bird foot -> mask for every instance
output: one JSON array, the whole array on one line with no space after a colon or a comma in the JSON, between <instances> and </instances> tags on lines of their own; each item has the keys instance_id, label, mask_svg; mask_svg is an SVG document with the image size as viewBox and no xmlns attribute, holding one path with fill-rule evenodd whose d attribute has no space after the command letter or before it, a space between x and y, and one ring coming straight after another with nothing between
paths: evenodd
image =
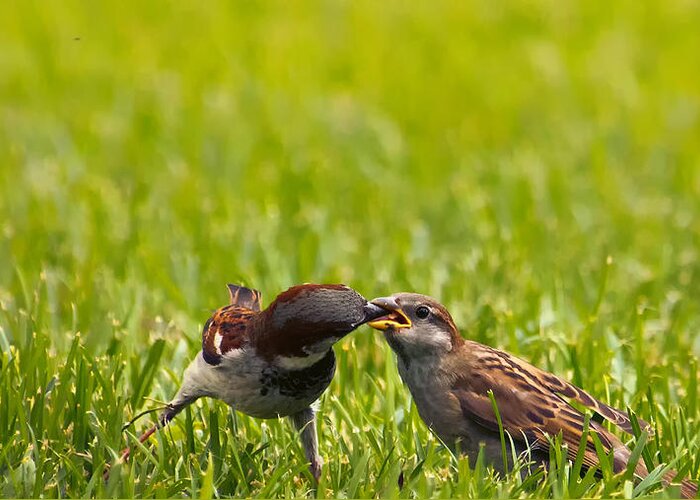
<instances>
[{"instance_id":1,"label":"bird foot","mask_svg":"<svg viewBox=\"0 0 700 500\"><path fill-rule=\"evenodd\" d=\"M311 473L314 478L317 484L320 480L324 461L321 456L316 456L310 463L309 468Z\"/></svg>"}]
</instances>

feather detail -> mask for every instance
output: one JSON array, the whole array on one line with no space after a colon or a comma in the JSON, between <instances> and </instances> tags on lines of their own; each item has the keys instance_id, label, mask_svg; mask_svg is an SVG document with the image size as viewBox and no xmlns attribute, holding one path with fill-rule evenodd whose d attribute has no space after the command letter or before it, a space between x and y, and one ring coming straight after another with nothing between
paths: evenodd
<instances>
[{"instance_id":1,"label":"feather detail","mask_svg":"<svg viewBox=\"0 0 700 500\"><path fill-rule=\"evenodd\" d=\"M214 312L204 326L202 334L202 352L204 360L211 365L218 365L226 354L247 344L249 340L253 319L259 314L252 310L236 306L228 305Z\"/></svg>"},{"instance_id":2,"label":"feather detail","mask_svg":"<svg viewBox=\"0 0 700 500\"><path fill-rule=\"evenodd\" d=\"M549 449L549 438L561 434L563 440L568 446L568 459L575 460L583 435L585 416L577 409L567 402L566 398L570 398L596 411L624 430L631 432L631 425L628 418L621 412L595 399L587 393L558 378L506 353L475 342L465 341L465 346L459 352L458 375L452 387L452 392L459 402L463 415L489 430L498 431L498 426L488 392L493 391L504 429L510 433L514 440L527 441L532 448L545 451ZM597 435L606 452L613 453L613 464L616 471L624 470L630 452L618 438L595 421L589 420L589 432L585 444L583 463L585 468L598 466L598 459L593 434Z\"/></svg>"},{"instance_id":3,"label":"feather detail","mask_svg":"<svg viewBox=\"0 0 700 500\"><path fill-rule=\"evenodd\" d=\"M229 291L230 301L230 305L234 305L243 308L249 309L256 312L261 310L262 300L262 295L260 291L241 286L240 285L228 284L227 286Z\"/></svg>"},{"instance_id":4,"label":"feather detail","mask_svg":"<svg viewBox=\"0 0 700 500\"><path fill-rule=\"evenodd\" d=\"M696 498L698 495L698 484L687 479L683 479L681 482L681 494L683 498Z\"/></svg>"},{"instance_id":5,"label":"feather detail","mask_svg":"<svg viewBox=\"0 0 700 500\"><path fill-rule=\"evenodd\" d=\"M553 375L543 371L507 353L473 342L465 341L465 350L459 353L469 361L458 364L459 375L453 383L452 394L458 399L463 416L492 431L498 431L498 425L488 391L493 391L504 429L517 441L528 444L534 450L548 451L549 447L549 438L561 434L563 442L567 444L567 458L573 462L576 458L583 436L585 417L580 411L569 404L565 398L569 398L595 411L628 433L632 433L631 423L628 416L619 410L597 400L586 392ZM589 433L584 444L583 470L598 467L599 459L593 436L597 436L605 451L611 455L613 470L617 473L625 471L631 455L630 450L614 435L597 422L589 420ZM674 481L680 481L682 498L696 498L698 485L687 479L676 479L676 471L671 470L662 477L662 484L667 485ZM634 469L638 477L645 478L649 473L641 460ZM640 425L649 429L648 424L640 420Z\"/></svg>"},{"instance_id":6,"label":"feather detail","mask_svg":"<svg viewBox=\"0 0 700 500\"><path fill-rule=\"evenodd\" d=\"M628 434L633 435L633 430L630 418L627 414L598 400L585 391L554 375L543 371L531 365L527 366L533 375L543 387L564 397L569 398L586 407L593 410ZM653 435L653 428L645 420L637 419L641 428L651 435ZM525 363L515 358L514 358L515 362Z\"/></svg>"}]
</instances>

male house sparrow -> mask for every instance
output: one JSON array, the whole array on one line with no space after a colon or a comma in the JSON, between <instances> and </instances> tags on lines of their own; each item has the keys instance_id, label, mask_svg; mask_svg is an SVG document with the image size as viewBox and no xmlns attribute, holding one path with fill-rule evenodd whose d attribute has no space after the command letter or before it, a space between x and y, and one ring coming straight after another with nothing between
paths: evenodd
<instances>
[{"instance_id":1,"label":"male house sparrow","mask_svg":"<svg viewBox=\"0 0 700 500\"><path fill-rule=\"evenodd\" d=\"M502 422L503 429L509 433L518 454L529 448L534 462L544 463L548 460L549 442L546 436L555 436L560 433L568 448L568 460L575 461L584 429L584 415L567 401L571 400L591 409L626 432L632 433L631 422L626 414L597 400L587 393L558 377L504 352L461 337L449 312L434 299L420 294L401 293L388 297L374 299L372 303L386 308L387 314L368 323L372 327L383 331L390 346L396 354L399 374L411 393L421 417L446 445L457 445L473 460L478 455L480 443L484 444L484 458L498 470L503 470L502 448L498 423L488 391L492 391ZM591 420L583 460L584 471L599 464L592 432L596 434L606 451L613 453L613 467L615 472L625 471L632 452L615 436L596 421ZM697 485L687 480L681 480L681 495L690 498L697 496ZM636 466L635 473L642 478L649 474L641 460ZM667 484L677 475L672 471L663 478Z\"/></svg>"},{"instance_id":2,"label":"male house sparrow","mask_svg":"<svg viewBox=\"0 0 700 500\"><path fill-rule=\"evenodd\" d=\"M335 369L335 357L332 346L345 335L366 322L386 313L383 309L370 303L354 290L344 285L326 284L306 284L293 287L282 293L265 309L261 311L261 292L240 286L228 285L231 303L215 311L203 327L202 349L186 369L181 387L159 418L160 426L164 426L189 404L204 396L220 399L236 410L251 416L266 419L289 416L298 431L314 478L318 481L323 461L319 455L314 411L311 405L331 383ZM140 437L142 443L159 427L155 426ZM128 458L129 449L123 452L122 459Z\"/></svg>"}]
</instances>

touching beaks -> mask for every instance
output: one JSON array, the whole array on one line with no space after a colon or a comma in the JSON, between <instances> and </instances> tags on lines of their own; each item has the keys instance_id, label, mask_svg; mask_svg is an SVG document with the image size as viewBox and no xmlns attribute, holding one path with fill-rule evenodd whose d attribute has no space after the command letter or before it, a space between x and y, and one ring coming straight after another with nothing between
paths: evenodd
<instances>
[{"instance_id":1,"label":"touching beaks","mask_svg":"<svg viewBox=\"0 0 700 500\"><path fill-rule=\"evenodd\" d=\"M386 310L379 306L369 302L367 302L363 308L364 316L362 320L357 323L353 325L354 328L374 320L382 316L386 315Z\"/></svg>"},{"instance_id":2,"label":"touching beaks","mask_svg":"<svg viewBox=\"0 0 700 500\"><path fill-rule=\"evenodd\" d=\"M372 300L370 303L380 307L384 311L383 315L373 320L368 322L369 326L381 331L392 329L396 330L404 328L410 328L412 324L409 318L403 311L394 297L381 297Z\"/></svg>"}]
</instances>

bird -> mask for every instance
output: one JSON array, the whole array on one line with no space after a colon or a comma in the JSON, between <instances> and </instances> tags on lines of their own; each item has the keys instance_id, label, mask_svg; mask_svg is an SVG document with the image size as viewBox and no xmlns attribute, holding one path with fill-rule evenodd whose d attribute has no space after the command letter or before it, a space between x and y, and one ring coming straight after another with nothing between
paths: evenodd
<instances>
[{"instance_id":1,"label":"bird","mask_svg":"<svg viewBox=\"0 0 700 500\"><path fill-rule=\"evenodd\" d=\"M627 414L598 400L585 391L562 379L508 353L462 337L447 309L434 298L414 293L399 293L391 296L376 298L370 302L387 310L386 315L370 321L368 325L383 332L386 340L396 356L400 378L410 391L420 416L427 426L449 447L467 454L473 466L481 447L486 464L490 463L496 471L504 472L508 462L504 462L501 429L509 434L516 451L536 465L546 465L549 458L550 437L560 435L567 445L567 458L574 463L587 426L588 432L583 453L582 473L599 465L593 433L598 437L606 452L611 454L614 473L626 471L631 452L620 439L592 418L587 424L585 415L576 406L588 408L627 433L633 434L632 422ZM664 485L680 480L683 498L697 497L697 485L690 480L677 478L675 471L669 471L663 478ZM640 460L635 467L635 474L641 478L646 477L649 472ZM639 425L651 432L649 425L640 419ZM508 443L507 461L513 451Z\"/></svg>"},{"instance_id":2,"label":"bird","mask_svg":"<svg viewBox=\"0 0 700 500\"><path fill-rule=\"evenodd\" d=\"M338 284L306 284L294 286L279 294L267 308L262 309L262 294L257 290L238 285L228 284L230 303L214 312L204 325L202 333L202 348L186 368L180 388L158 418L158 423L140 436L139 441L143 443L159 428L166 426L179 412L199 398L209 397L221 400L239 412L262 419L288 417L298 431L311 473L317 482L320 478L323 462L319 453L313 404L329 386L334 375L336 363L332 345L359 326L385 313L384 309L372 304L350 287ZM119 459L126 461L131 451L127 447Z\"/></svg>"}]
</instances>

